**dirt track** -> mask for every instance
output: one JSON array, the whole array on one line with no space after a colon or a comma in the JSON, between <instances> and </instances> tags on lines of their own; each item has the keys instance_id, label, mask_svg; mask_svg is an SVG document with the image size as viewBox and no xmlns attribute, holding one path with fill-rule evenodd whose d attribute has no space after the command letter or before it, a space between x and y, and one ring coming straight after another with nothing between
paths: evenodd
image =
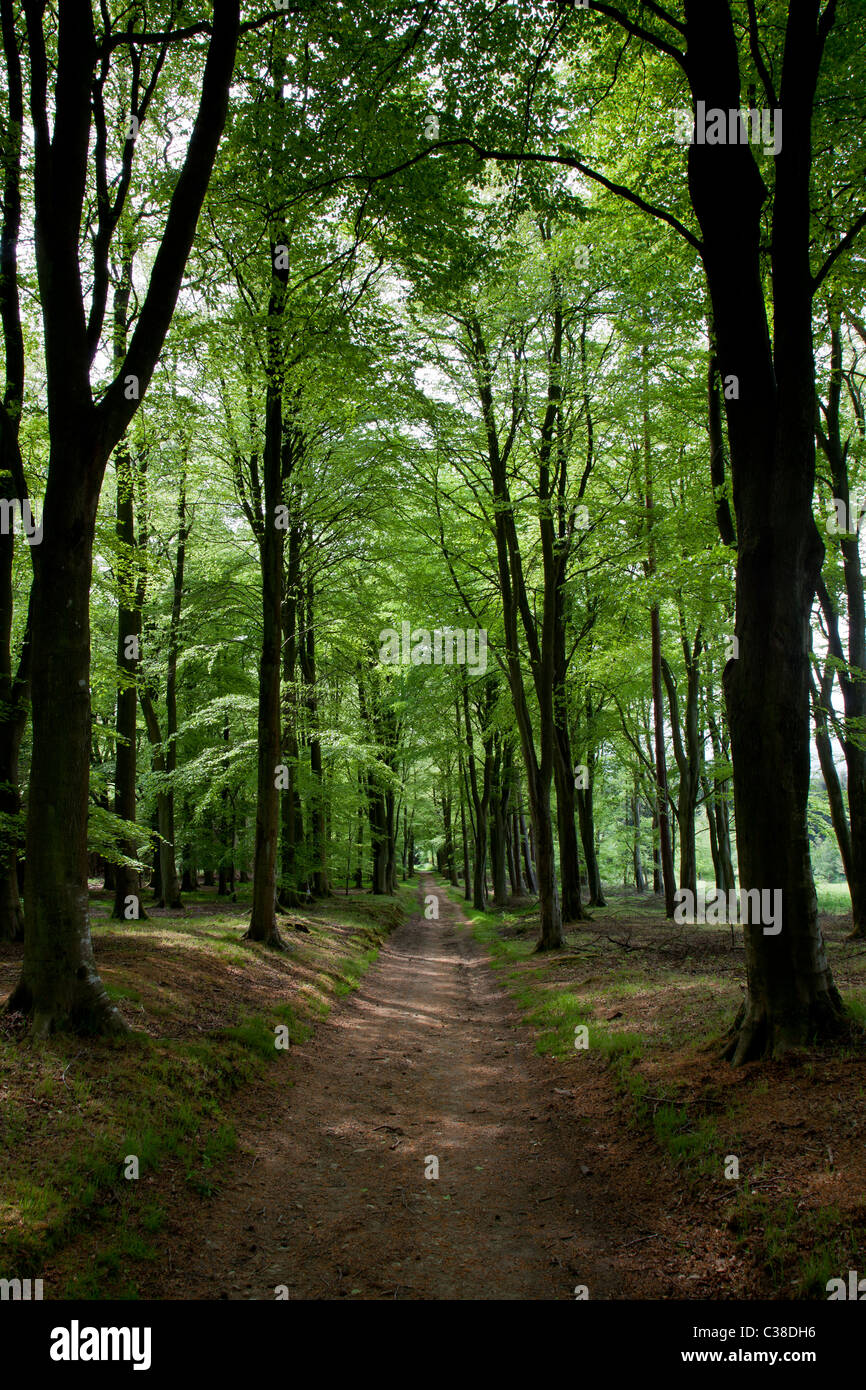
<instances>
[{"instance_id":1,"label":"dirt track","mask_svg":"<svg viewBox=\"0 0 866 1390\"><path fill-rule=\"evenodd\" d=\"M647 1284L635 1211L654 1209L650 1231L661 1236L666 1179L644 1162L607 1105L590 1104L598 1074L577 1092L575 1069L538 1056L457 911L440 891L438 921L426 921L420 911L390 937L357 993L341 1004L291 1060L292 1083L279 1110L262 1117L248 1096L238 1121L240 1148L218 1196L204 1203L179 1198L166 1234L172 1261L141 1286L142 1297L272 1299L279 1284L297 1298L574 1299L576 1285L588 1285L590 1298L663 1297L656 1278ZM429 1156L438 1158L439 1180L424 1177ZM436 891L430 878L421 893Z\"/></svg>"}]
</instances>

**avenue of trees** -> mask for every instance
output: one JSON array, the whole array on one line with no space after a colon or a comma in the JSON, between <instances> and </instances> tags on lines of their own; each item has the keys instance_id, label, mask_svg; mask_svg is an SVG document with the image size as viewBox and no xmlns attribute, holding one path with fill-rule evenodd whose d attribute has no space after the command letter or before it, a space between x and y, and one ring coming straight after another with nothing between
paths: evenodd
<instances>
[{"instance_id":1,"label":"avenue of trees","mask_svg":"<svg viewBox=\"0 0 866 1390\"><path fill-rule=\"evenodd\" d=\"M782 931L744 925L747 994L727 1047L734 1064L847 1034L848 1019L823 952L815 877L848 881L855 938L866 936L866 616L859 535L864 484L866 305L864 274L864 14L857 0L600 0L288 1L284 4L2 0L0 311L5 371L0 419L0 938L24 941L21 977L6 1006L29 1016L34 1031L123 1032L93 961L87 879L105 881L118 921L131 923L205 885L228 897L252 879L249 939L281 949L278 914L347 886L386 894L430 857L478 909L537 895L540 950L555 950L614 886L657 895L671 918L678 888L781 892Z\"/></svg>"}]
</instances>

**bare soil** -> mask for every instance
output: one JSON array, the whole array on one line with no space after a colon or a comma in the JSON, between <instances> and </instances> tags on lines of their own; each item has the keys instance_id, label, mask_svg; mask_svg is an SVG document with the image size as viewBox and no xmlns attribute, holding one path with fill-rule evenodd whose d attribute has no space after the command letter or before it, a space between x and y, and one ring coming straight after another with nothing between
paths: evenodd
<instances>
[{"instance_id":1,"label":"bare soil","mask_svg":"<svg viewBox=\"0 0 866 1390\"><path fill-rule=\"evenodd\" d=\"M573 1068L534 1053L532 1032L523 1027L456 907L440 894L440 920L426 921L420 910L390 937L357 993L341 1002L291 1060L292 1086L268 1090L267 1113L262 1113L262 1094L247 1094L233 1108L239 1144L217 1195L202 1202L167 1175L160 1197L169 1214L160 1240L165 1253L139 1280L141 1297L177 1299L312 1299L574 1299L579 1285L594 1299L742 1297L754 1291L754 1275L735 1259L733 1237L691 1201L650 1134L626 1128L622 1105L602 1060L583 1054L579 1082ZM434 890L433 879L422 879L421 896Z\"/></svg>"}]
</instances>

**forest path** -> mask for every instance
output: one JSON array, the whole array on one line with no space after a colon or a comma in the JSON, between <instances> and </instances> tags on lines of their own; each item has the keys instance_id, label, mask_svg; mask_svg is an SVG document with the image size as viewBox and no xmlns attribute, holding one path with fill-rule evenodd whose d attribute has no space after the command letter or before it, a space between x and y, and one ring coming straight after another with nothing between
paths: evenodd
<instances>
[{"instance_id":1,"label":"forest path","mask_svg":"<svg viewBox=\"0 0 866 1390\"><path fill-rule=\"evenodd\" d=\"M307 1045L293 1052L285 1104L263 1116L250 1095L238 1120L239 1150L218 1194L203 1205L180 1201L165 1232L172 1259L139 1287L142 1297L274 1299L276 1286L286 1285L290 1298L485 1299L574 1299L576 1285L588 1285L590 1299L647 1296L637 1215L641 1205L657 1208L667 1182L623 1134L605 1082L588 1117L574 1067L535 1055L532 1041L456 909L430 876L422 876L421 895L438 892L440 918L428 922L420 909L389 938L355 994L333 1010ZM438 1157L439 1180L424 1178L427 1156Z\"/></svg>"}]
</instances>

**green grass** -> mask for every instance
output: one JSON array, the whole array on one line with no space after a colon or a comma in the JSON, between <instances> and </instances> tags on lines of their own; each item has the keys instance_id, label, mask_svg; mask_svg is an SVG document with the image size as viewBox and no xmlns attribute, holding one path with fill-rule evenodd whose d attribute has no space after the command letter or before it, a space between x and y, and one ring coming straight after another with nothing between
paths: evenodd
<instances>
[{"instance_id":1,"label":"green grass","mask_svg":"<svg viewBox=\"0 0 866 1390\"><path fill-rule=\"evenodd\" d=\"M844 1216L835 1205L805 1209L791 1198L769 1200L762 1194L744 1189L735 1201L729 1225L736 1235L739 1251L748 1253L764 1268L780 1294L800 1299L827 1298L827 1283L831 1278L846 1277L849 1268L858 1268L858 1259L862 1264L862 1252L850 1223L850 1213ZM866 1215L866 1203L861 1203L862 1212Z\"/></svg>"},{"instance_id":2,"label":"green grass","mask_svg":"<svg viewBox=\"0 0 866 1390\"><path fill-rule=\"evenodd\" d=\"M862 1201L863 1221L833 1206L811 1207L790 1196L770 1196L751 1189L765 1177L762 1168L741 1172L739 1181L725 1179L725 1155L744 1151L738 1115L747 1097L768 1094L768 1078L755 1075L740 1097L728 1100L716 1114L717 1098L710 1089L684 1105L673 1084L649 1086L642 1064L677 1049L692 1057L719 1041L736 1008L729 981L707 969L683 969L655 961L650 972L644 954L627 954L619 964L584 932L568 937L564 953L534 956L537 907L520 913L478 913L462 904L474 935L490 955L491 963L521 1011L523 1022L536 1032L536 1050L565 1064L582 1053L575 1049L576 1029L585 1028L590 1051L603 1058L626 1105L627 1122L652 1134L661 1151L669 1157L686 1189L696 1198L712 1184L724 1183L731 1196L727 1218L742 1253L750 1256L780 1297L827 1298L827 1282L863 1265L862 1228L866 1215L866 1200ZM601 1005L606 1013L619 1001L657 995L672 985L674 1005L653 1010L651 1030L638 1033L596 1017ZM618 895L606 909L592 909L593 920L640 918L663 929L665 923L657 904ZM851 910L846 884L818 884L819 910L843 916ZM851 1016L866 1027L866 991L847 988L845 998ZM806 1080L817 1075L817 1061L804 1059L799 1072ZM579 988L571 978L577 959L582 978ZM845 949L834 940L833 951Z\"/></svg>"},{"instance_id":3,"label":"green grass","mask_svg":"<svg viewBox=\"0 0 866 1390\"><path fill-rule=\"evenodd\" d=\"M819 912L830 914L844 915L851 912L851 901L847 883L816 882L816 889Z\"/></svg>"},{"instance_id":4,"label":"green grass","mask_svg":"<svg viewBox=\"0 0 866 1390\"><path fill-rule=\"evenodd\" d=\"M639 1033L615 1027L594 1017L594 1005L602 1000L608 1005L649 991L654 986L639 963L623 964L616 972L605 972L602 987L578 993L559 979L561 965L574 965L574 955L534 956L535 941L530 922L523 923L527 935L502 937L504 923L511 929L529 914L481 913L461 903L475 937L489 951L493 967L502 973L506 987L521 1011L522 1021L536 1032L535 1051L563 1062L582 1053L584 1044L607 1063L617 1088L628 1105L631 1124L651 1129L661 1149L678 1165L689 1188L708 1176L719 1177L723 1170L722 1141L716 1121L690 1113L689 1109L677 1104L675 1094L650 1097L647 1081L636 1066L650 1051L649 1039ZM713 996L713 977L680 976L668 970L666 980L704 988L710 1004ZM674 1039L676 1025L672 1020L669 1033L653 1040L655 1048ZM455 901L461 901L457 891L449 890ZM620 901L615 911L623 913Z\"/></svg>"}]
</instances>

